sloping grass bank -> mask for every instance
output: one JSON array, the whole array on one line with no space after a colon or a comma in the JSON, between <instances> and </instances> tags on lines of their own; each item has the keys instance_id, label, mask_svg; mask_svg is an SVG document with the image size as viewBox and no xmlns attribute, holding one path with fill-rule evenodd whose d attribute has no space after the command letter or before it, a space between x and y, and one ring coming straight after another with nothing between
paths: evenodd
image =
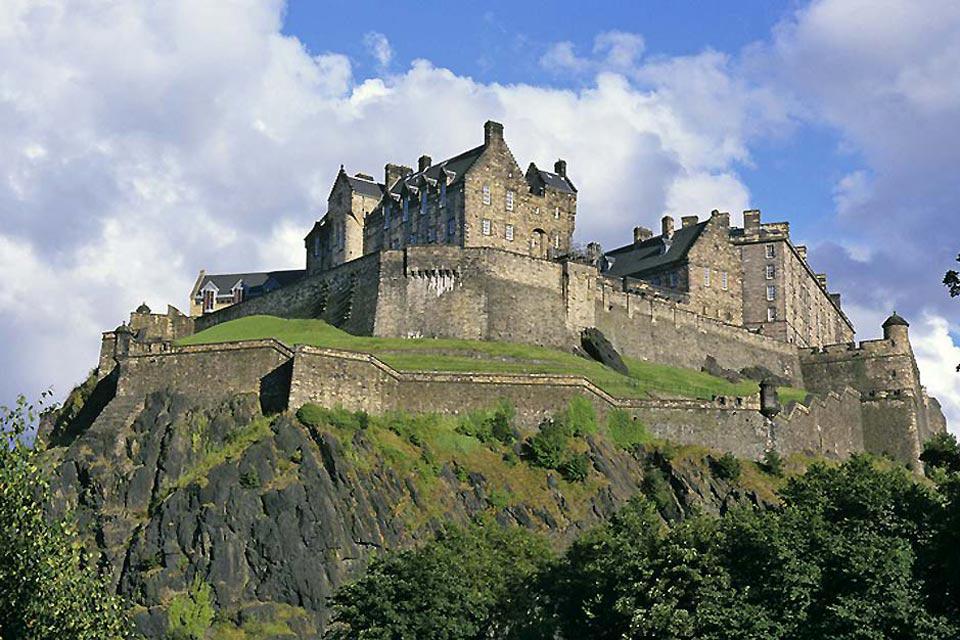
<instances>
[{"instance_id":1,"label":"sloping grass bank","mask_svg":"<svg viewBox=\"0 0 960 640\"><path fill-rule=\"evenodd\" d=\"M750 380L735 383L698 371L624 358L630 372L626 377L596 362L565 352L537 346L511 343L449 339L413 339L354 336L317 319L286 319L269 316L250 316L220 324L181 340L179 344L192 345L256 339L273 338L292 346L300 344L370 353L398 370L497 373L532 373L581 375L614 396L632 398L665 395L709 399L715 395L747 396L757 392L757 384ZM802 400L805 391L781 387L782 401Z\"/></svg>"}]
</instances>

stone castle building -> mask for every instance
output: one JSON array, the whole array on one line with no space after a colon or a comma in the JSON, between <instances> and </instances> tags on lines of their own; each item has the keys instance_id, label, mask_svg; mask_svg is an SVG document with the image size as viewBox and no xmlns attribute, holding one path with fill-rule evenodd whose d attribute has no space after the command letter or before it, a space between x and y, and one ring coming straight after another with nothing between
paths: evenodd
<instances>
[{"instance_id":1,"label":"stone castle building","mask_svg":"<svg viewBox=\"0 0 960 640\"><path fill-rule=\"evenodd\" d=\"M496 122L485 123L483 144L439 163L422 155L416 169L387 163L382 184L366 174L337 173L324 214L305 237L305 271L213 275L201 274L191 293L191 317L169 309L166 316L139 309L128 324L104 334L100 371L119 366L118 393L181 381L188 391L202 371L205 389L270 389L271 403L333 402L351 409L459 412L507 397L523 405L517 414L531 421L561 406L572 393L586 394L601 413L615 407L627 410L659 437L707 445L758 458L766 449L840 456L859 451L888 454L915 467L923 441L946 428L938 403L922 387L905 321L894 313L884 325L884 339L854 343L854 329L827 281L808 264L805 247L792 243L787 222L762 223L759 211L745 211L743 228L731 227L728 213L662 219L659 235L637 226L631 243L604 253L593 243L585 253L572 245L578 193L562 159L548 172L532 164L522 173ZM632 400L613 398L581 377L398 372L369 356L260 341L221 347L178 348L173 340L229 320L256 314L320 319L354 334L398 338L449 338L504 341L578 351L586 329L598 329L622 355L632 359L730 375L758 376L815 392L806 401L783 409L767 395L697 401L662 398Z\"/></svg>"}]
</instances>

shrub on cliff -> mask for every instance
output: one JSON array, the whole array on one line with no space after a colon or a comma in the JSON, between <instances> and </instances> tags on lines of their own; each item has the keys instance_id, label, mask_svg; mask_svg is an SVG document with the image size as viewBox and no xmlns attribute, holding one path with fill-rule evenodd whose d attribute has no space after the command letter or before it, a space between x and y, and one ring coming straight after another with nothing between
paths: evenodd
<instances>
[{"instance_id":1,"label":"shrub on cliff","mask_svg":"<svg viewBox=\"0 0 960 640\"><path fill-rule=\"evenodd\" d=\"M935 435L925 443L920 459L926 466L928 474L934 469L940 469L947 472L955 472L960 471L960 448L955 435L945 432Z\"/></svg>"},{"instance_id":2,"label":"shrub on cliff","mask_svg":"<svg viewBox=\"0 0 960 640\"><path fill-rule=\"evenodd\" d=\"M92 560L85 551L70 519L46 519L43 506L53 501L47 477L41 471L42 450L25 444L24 436L33 432L36 422L36 409L21 396L14 408L0 407L0 560L0 638L34 639L67 638L82 640L111 640L130 637L129 627L120 599L110 595L105 579L99 575Z\"/></svg>"}]
</instances>

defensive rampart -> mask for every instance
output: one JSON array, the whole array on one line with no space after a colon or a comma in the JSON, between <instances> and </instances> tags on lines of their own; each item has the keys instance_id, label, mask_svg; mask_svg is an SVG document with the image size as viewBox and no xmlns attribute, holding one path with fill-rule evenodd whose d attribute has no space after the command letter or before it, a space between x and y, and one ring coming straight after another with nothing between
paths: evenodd
<instances>
[{"instance_id":1,"label":"defensive rampart","mask_svg":"<svg viewBox=\"0 0 960 640\"><path fill-rule=\"evenodd\" d=\"M803 380L795 347L733 325L696 315L676 300L647 293L598 276L596 268L578 263L545 261L497 249L426 245L369 255L268 294L198 318L195 326L199 331L217 323L252 314L321 318L354 334L390 337L439 337L516 342L570 349L579 344L580 331L596 326L627 356L659 363L699 369L709 354L723 367L733 369L760 365L800 386Z\"/></svg>"}]
</instances>

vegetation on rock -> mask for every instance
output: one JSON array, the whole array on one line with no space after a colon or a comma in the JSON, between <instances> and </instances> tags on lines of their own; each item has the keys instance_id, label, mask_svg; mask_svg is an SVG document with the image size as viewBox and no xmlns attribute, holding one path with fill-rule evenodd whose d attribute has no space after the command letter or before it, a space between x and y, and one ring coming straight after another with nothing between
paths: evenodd
<instances>
[{"instance_id":1,"label":"vegetation on rock","mask_svg":"<svg viewBox=\"0 0 960 640\"><path fill-rule=\"evenodd\" d=\"M637 498L608 522L582 535L557 561L529 554L533 541L493 548L477 543L463 546L470 560L460 559L456 540L478 536L472 528L444 534L419 549L381 557L368 574L339 592L334 601L340 639L392 637L663 639L839 639L880 638L928 640L954 638L960 633L960 569L955 546L960 540L960 475L952 471L933 487L920 482L907 471L860 456L838 466L815 465L805 475L791 479L782 490L782 506L772 509L735 508L719 516L701 515L667 525L651 501ZM484 575L476 566L520 573L516 587L499 591L480 579L478 593L449 575ZM460 636L432 635L430 624L442 620L445 629L457 629Z\"/></svg>"},{"instance_id":2,"label":"vegetation on rock","mask_svg":"<svg viewBox=\"0 0 960 640\"><path fill-rule=\"evenodd\" d=\"M0 638L31 640L66 638L81 640L111 640L130 637L130 626L120 599L109 594L104 578L99 573L77 537L76 528L70 518L47 518L44 510L51 502L50 484L42 463L42 442L31 447L23 439L35 432L38 410L21 396L14 408L0 407Z\"/></svg>"}]
</instances>

